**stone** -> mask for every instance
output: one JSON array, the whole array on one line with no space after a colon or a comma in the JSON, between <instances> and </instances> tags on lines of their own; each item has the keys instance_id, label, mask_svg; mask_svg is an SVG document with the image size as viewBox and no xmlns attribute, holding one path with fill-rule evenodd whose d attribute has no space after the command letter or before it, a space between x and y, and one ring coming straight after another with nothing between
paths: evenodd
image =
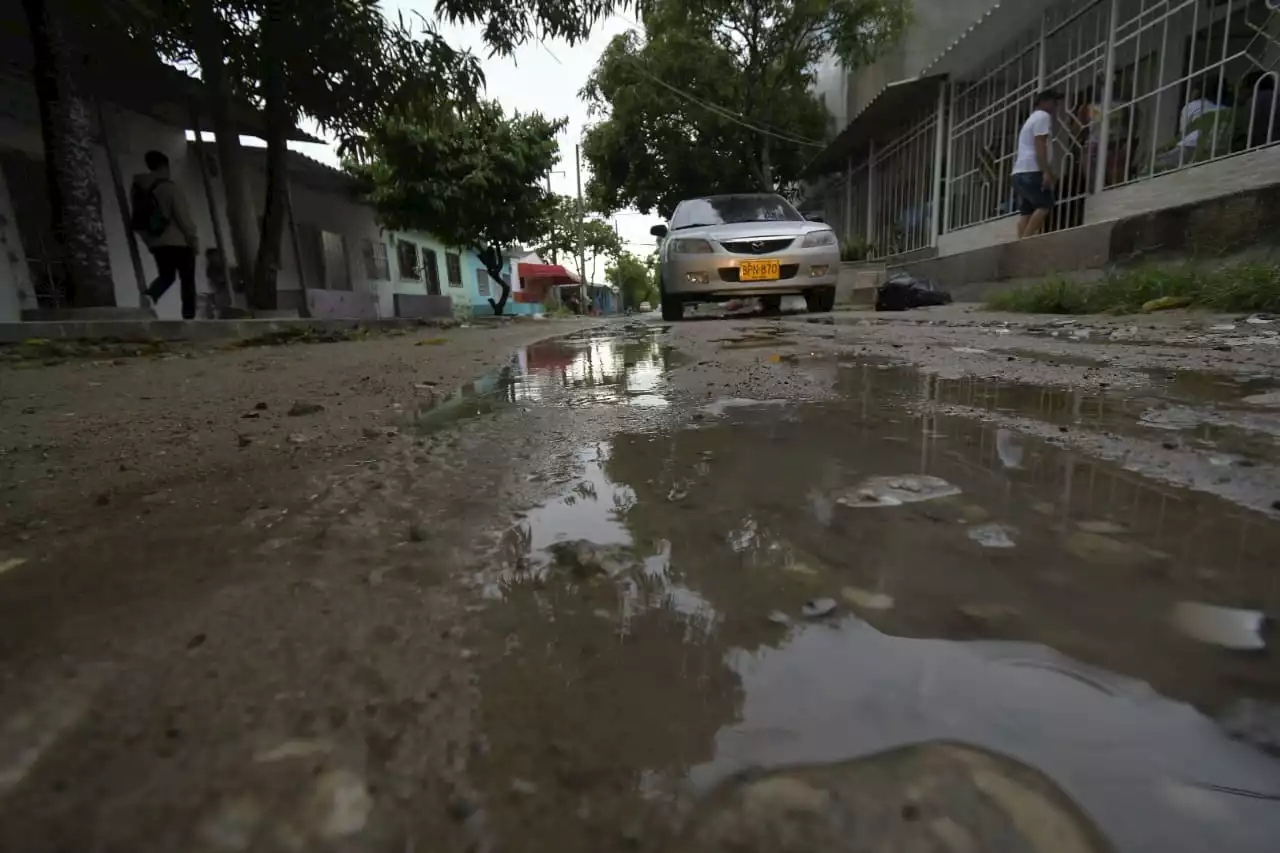
<instances>
[{"instance_id":1,"label":"stone","mask_svg":"<svg viewBox=\"0 0 1280 853\"><path fill-rule=\"evenodd\" d=\"M934 500L960 494L961 490L943 479L930 475L906 475L902 476L882 476L870 477L835 501L840 505L855 508L867 508L897 506L909 503Z\"/></svg>"},{"instance_id":2,"label":"stone","mask_svg":"<svg viewBox=\"0 0 1280 853\"><path fill-rule=\"evenodd\" d=\"M324 406L320 404L316 403L301 401L295 401L287 412L288 417L295 417L311 415L324 411Z\"/></svg>"},{"instance_id":3,"label":"stone","mask_svg":"<svg viewBox=\"0 0 1280 853\"><path fill-rule=\"evenodd\" d=\"M315 821L316 833L319 837L329 839L354 835L363 829L373 808L373 801L363 778L350 770L336 769L322 774L314 784L310 798L309 811Z\"/></svg>"}]
</instances>

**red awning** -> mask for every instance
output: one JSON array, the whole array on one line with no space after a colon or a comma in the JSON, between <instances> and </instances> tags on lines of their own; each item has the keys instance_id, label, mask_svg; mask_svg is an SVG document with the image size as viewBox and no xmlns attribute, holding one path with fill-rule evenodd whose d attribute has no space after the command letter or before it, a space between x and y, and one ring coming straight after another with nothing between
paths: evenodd
<instances>
[{"instance_id":1,"label":"red awning","mask_svg":"<svg viewBox=\"0 0 1280 853\"><path fill-rule=\"evenodd\" d=\"M552 284L557 285L578 283L578 278L562 266L549 264L518 263L517 268L519 277L527 280L538 280L539 284Z\"/></svg>"}]
</instances>

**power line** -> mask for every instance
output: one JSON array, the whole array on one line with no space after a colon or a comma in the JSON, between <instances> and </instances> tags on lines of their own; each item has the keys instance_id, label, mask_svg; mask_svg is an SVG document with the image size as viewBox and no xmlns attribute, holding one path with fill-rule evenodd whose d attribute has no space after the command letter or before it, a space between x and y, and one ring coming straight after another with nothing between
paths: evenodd
<instances>
[{"instance_id":1,"label":"power line","mask_svg":"<svg viewBox=\"0 0 1280 853\"><path fill-rule=\"evenodd\" d=\"M639 58L631 55L625 56L634 63L634 67L644 76L675 94L721 117L759 133L795 144L821 149L825 149L829 143L822 142L780 132L768 127L752 123L742 114L728 108L707 101L667 82L644 68ZM638 23L619 13L614 14L637 27L641 27Z\"/></svg>"}]
</instances>

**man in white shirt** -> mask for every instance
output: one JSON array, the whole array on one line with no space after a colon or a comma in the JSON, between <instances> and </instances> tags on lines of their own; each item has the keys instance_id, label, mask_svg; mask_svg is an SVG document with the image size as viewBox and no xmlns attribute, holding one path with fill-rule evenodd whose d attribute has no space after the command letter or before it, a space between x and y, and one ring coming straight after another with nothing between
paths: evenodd
<instances>
[{"instance_id":1,"label":"man in white shirt","mask_svg":"<svg viewBox=\"0 0 1280 853\"><path fill-rule=\"evenodd\" d=\"M1033 111L1020 130L1013 170L1012 182L1020 216L1016 227L1019 239L1039 234L1055 204L1054 188L1057 180L1052 170L1052 122L1062 100L1062 94L1054 90L1046 90L1037 94Z\"/></svg>"},{"instance_id":2,"label":"man in white shirt","mask_svg":"<svg viewBox=\"0 0 1280 853\"><path fill-rule=\"evenodd\" d=\"M1188 102L1183 106L1180 115L1179 132L1183 135L1178 145L1156 158L1157 168L1170 169L1189 164L1195 161L1198 146L1200 142L1201 130L1190 128L1191 124L1201 117L1219 110L1221 106L1203 95L1203 90L1199 84L1193 84L1190 89ZM1211 81L1210 86L1211 90L1217 90L1217 81Z\"/></svg>"}]
</instances>

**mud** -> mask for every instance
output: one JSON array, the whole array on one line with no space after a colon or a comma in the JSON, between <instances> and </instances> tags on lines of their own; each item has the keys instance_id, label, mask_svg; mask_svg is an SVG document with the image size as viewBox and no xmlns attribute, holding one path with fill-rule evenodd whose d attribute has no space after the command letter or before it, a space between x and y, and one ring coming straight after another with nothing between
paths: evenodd
<instances>
[{"instance_id":1,"label":"mud","mask_svg":"<svg viewBox=\"0 0 1280 853\"><path fill-rule=\"evenodd\" d=\"M81 526L22 524L0 580L0 850L723 850L1268 851L1275 845L1280 762L1255 746L1275 733L1214 722L1244 701L1264 710L1280 700L1280 677L1267 618L1280 613L1277 442L1280 412L1257 403L1280 386L1280 365L1270 344L1237 345L1230 353L1150 342L1062 340L973 318L910 319L704 318L678 325L619 321L546 340L455 338L443 346L368 351L373 342L310 347L324 365L299 367L280 354L275 388L256 387L235 405L235 419L264 401L278 448L223 476L212 468L150 502L154 481L190 480L189 469L138 473L135 491L95 508ZM104 447L82 432L80 481L50 477L25 516L67 518L109 479ZM249 356L234 352L202 366L221 388ZM352 395L341 378L376 375L385 397ZM197 444L231 429L231 417L188 427ZM187 389L192 363L168 362L167 382ZM1240 608L1252 635L1219 641ZM9 476L34 470L30 452L15 448ZM67 390L52 409L95 410ZM309 415L284 415L295 399L325 406ZM318 438L289 445L308 418ZM5 483L26 496L30 474Z\"/></svg>"}]
</instances>

